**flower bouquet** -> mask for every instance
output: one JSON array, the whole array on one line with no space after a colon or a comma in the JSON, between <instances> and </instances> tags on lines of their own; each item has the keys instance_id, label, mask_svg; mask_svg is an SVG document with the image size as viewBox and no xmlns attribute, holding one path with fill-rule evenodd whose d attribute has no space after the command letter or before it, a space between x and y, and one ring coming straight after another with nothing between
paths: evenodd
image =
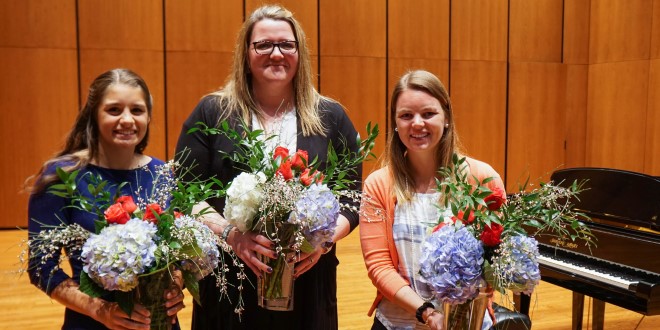
<instances>
[{"instance_id":1,"label":"flower bouquet","mask_svg":"<svg viewBox=\"0 0 660 330\"><path fill-rule=\"evenodd\" d=\"M284 311L293 310L294 266L296 256L302 253L310 253L320 246L330 247L341 208L356 208L342 198L355 201L359 199L359 192L350 189L351 183L345 176L359 164L370 156L379 128L367 126L369 137L365 140L358 139L359 152L354 153L346 148L339 156L330 145L325 171L321 172L315 159L310 161L307 151L301 149L291 154L286 147L278 146L270 152L266 146L268 140L276 136L264 137L262 130L248 131L239 134L224 122L219 128L210 128L201 123L199 129L208 134L224 134L234 141L239 150L235 153L223 155L246 170L232 180L227 187L224 218L241 232L250 231L260 233L271 240L278 255L277 259L260 256L261 260L271 268L272 272L263 272L258 280L258 305L266 309Z\"/></svg>"},{"instance_id":2,"label":"flower bouquet","mask_svg":"<svg viewBox=\"0 0 660 330\"><path fill-rule=\"evenodd\" d=\"M208 227L190 215L194 204L218 193L213 187L214 183L182 184L173 176L173 168L178 163L171 161L157 168L153 180L153 190L148 200L134 200L130 195L111 196L107 181L103 181L100 176L91 178L92 183L87 187L89 194L82 194L77 186L79 171L66 172L58 167L57 174L62 183L52 185L47 192L63 197L70 198L72 207L96 214L95 233L91 233L77 224L59 226L29 235L28 247L32 266L38 267L62 248L72 251L79 251L83 266L80 276L80 290L93 297L112 297L127 314L131 315L135 302L143 305L151 312L151 329L171 329L172 320L166 316L164 293L173 283L175 277L180 277L193 298L199 302L198 281L213 272L219 262L218 239ZM119 194L122 183L115 189Z\"/></svg>"},{"instance_id":3,"label":"flower bouquet","mask_svg":"<svg viewBox=\"0 0 660 330\"><path fill-rule=\"evenodd\" d=\"M583 184L576 182L568 189L549 183L542 183L539 188L526 192L527 183L521 188L521 192L508 198L500 188L492 190L485 185L494 178L487 178L481 181L476 178L469 178L466 159L454 154L452 167L441 169L443 180L437 180L437 187L442 196L441 207L450 208L454 217L441 219L423 244L420 271L423 281L428 284L437 299L444 303L446 329L480 329L488 294L495 290L504 294L507 289L516 294L530 294L541 279L538 262L539 251L534 236L543 230L559 237L584 240L587 245L593 244L593 236L587 226L581 221L588 216L572 210L571 198L577 198ZM469 317L468 309L475 306L475 302L480 302L481 308ZM529 228L534 231L530 237Z\"/></svg>"}]
</instances>

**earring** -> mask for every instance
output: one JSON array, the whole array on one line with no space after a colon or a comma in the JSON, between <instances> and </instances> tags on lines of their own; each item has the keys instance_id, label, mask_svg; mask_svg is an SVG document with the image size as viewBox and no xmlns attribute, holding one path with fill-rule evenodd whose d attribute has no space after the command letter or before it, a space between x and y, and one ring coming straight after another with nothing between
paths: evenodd
<instances>
[{"instance_id":1,"label":"earring","mask_svg":"<svg viewBox=\"0 0 660 330\"><path fill-rule=\"evenodd\" d=\"M447 124L446 123L444 127L447 128L450 126Z\"/></svg>"},{"instance_id":2,"label":"earring","mask_svg":"<svg viewBox=\"0 0 660 330\"><path fill-rule=\"evenodd\" d=\"M395 128L394 131L397 132L398 132L398 128Z\"/></svg>"}]
</instances>

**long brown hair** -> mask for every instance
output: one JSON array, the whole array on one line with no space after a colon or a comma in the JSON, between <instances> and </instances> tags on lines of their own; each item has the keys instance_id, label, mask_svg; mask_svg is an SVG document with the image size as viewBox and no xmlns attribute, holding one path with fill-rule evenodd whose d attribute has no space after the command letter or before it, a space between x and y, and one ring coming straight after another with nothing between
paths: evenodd
<instances>
[{"instance_id":1,"label":"long brown hair","mask_svg":"<svg viewBox=\"0 0 660 330\"><path fill-rule=\"evenodd\" d=\"M219 108L223 111L220 116L220 122L235 114L239 115L245 123L251 123L251 115L262 116L258 111L254 111L257 107L251 89L251 75L248 64L249 60L248 53L254 25L258 22L265 19L284 21L290 25L298 45L298 51L299 57L297 70L293 80L294 98L295 106L301 121L303 135L307 136L313 134L325 135L325 130L317 110L320 102L329 99L322 96L314 88L310 56L305 34L302 28L291 12L283 7L276 5L265 5L255 10L243 24L237 39L232 67L232 71L228 76L224 86L219 90L210 94L216 96Z\"/></svg>"},{"instance_id":2,"label":"long brown hair","mask_svg":"<svg viewBox=\"0 0 660 330\"><path fill-rule=\"evenodd\" d=\"M97 117L99 108L108 88L113 85L121 84L142 89L149 117L152 113L152 98L146 83L142 78L131 70L119 68L107 71L98 76L90 85L87 99L85 104L79 112L73 127L67 136L64 148L52 158L44 163L38 172L26 181L27 190L34 193L42 191L46 185L56 180L56 175L43 175L46 168L54 163L63 162L72 164L62 168L66 171L71 171L85 166L98 157L99 147L99 131ZM145 136L135 147L135 153L142 153L148 144L149 130L148 127ZM30 188L29 183L36 178L34 183Z\"/></svg>"},{"instance_id":3,"label":"long brown hair","mask_svg":"<svg viewBox=\"0 0 660 330\"><path fill-rule=\"evenodd\" d=\"M414 186L406 183L414 181L406 159L406 147L394 130L396 126L396 104L401 94L407 90L422 91L437 99L440 103L444 112L446 122L449 126L445 129L436 152L436 163L440 167L452 166L452 156L455 152L459 152L459 145L458 136L456 132L452 108L448 92L440 80L432 73L422 70L408 72L401 77L394 88L391 98L389 116L390 121L389 136L383 160L385 165L388 165L392 173L394 181L394 193L398 199L409 200L414 192Z\"/></svg>"}]
</instances>

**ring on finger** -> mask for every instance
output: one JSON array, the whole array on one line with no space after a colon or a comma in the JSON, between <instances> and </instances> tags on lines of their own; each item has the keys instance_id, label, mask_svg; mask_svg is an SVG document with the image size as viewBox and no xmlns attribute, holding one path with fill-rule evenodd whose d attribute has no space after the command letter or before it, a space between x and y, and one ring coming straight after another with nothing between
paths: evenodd
<instances>
[{"instance_id":1,"label":"ring on finger","mask_svg":"<svg viewBox=\"0 0 660 330\"><path fill-rule=\"evenodd\" d=\"M309 257L311 258L309 258L310 264L314 262L313 258Z\"/></svg>"}]
</instances>

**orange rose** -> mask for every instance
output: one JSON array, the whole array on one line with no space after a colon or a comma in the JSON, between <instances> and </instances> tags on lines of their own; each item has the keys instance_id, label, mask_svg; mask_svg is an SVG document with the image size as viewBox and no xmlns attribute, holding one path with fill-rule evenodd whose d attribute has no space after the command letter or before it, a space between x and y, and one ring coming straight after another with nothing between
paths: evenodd
<instances>
[{"instance_id":1,"label":"orange rose","mask_svg":"<svg viewBox=\"0 0 660 330\"><path fill-rule=\"evenodd\" d=\"M137 205L134 202L132 196L130 196L124 195L126 196L121 196L117 198L116 202L121 204L124 210L130 214L131 214L137 209Z\"/></svg>"},{"instance_id":2,"label":"orange rose","mask_svg":"<svg viewBox=\"0 0 660 330\"><path fill-rule=\"evenodd\" d=\"M484 199L484 200L488 206L488 210L494 211L498 210L504 204L506 200L506 194L504 190L498 186L496 186L491 194Z\"/></svg>"},{"instance_id":3,"label":"orange rose","mask_svg":"<svg viewBox=\"0 0 660 330\"><path fill-rule=\"evenodd\" d=\"M458 215L452 217L452 219L454 222L454 223L459 220L463 222L465 224L469 224L473 223L475 219L474 213L472 210L466 218L464 211L460 211L459 210Z\"/></svg>"},{"instance_id":4,"label":"orange rose","mask_svg":"<svg viewBox=\"0 0 660 330\"><path fill-rule=\"evenodd\" d=\"M447 224L445 222L441 222L433 228L432 232L435 232L439 230Z\"/></svg>"},{"instance_id":5,"label":"orange rose","mask_svg":"<svg viewBox=\"0 0 660 330\"><path fill-rule=\"evenodd\" d=\"M310 174L310 169L308 168L306 168L302 173L300 176L300 180L301 182L304 186L308 186L312 184L313 178Z\"/></svg>"},{"instance_id":6,"label":"orange rose","mask_svg":"<svg viewBox=\"0 0 660 330\"><path fill-rule=\"evenodd\" d=\"M280 174L287 181L292 179L293 178L293 174L291 166L292 165L290 161L286 161L282 163L281 163L279 168L276 172L276 174Z\"/></svg>"},{"instance_id":7,"label":"orange rose","mask_svg":"<svg viewBox=\"0 0 660 330\"><path fill-rule=\"evenodd\" d=\"M121 203L115 203L105 210L104 215L107 222L111 224L125 224L130 218L129 213L123 208Z\"/></svg>"},{"instance_id":8,"label":"orange rose","mask_svg":"<svg viewBox=\"0 0 660 330\"><path fill-rule=\"evenodd\" d=\"M307 166L308 162L308 155L307 151L299 149L294 155L292 159L292 168L299 171L302 170Z\"/></svg>"},{"instance_id":9,"label":"orange rose","mask_svg":"<svg viewBox=\"0 0 660 330\"><path fill-rule=\"evenodd\" d=\"M289 157L289 152L287 148L281 146L277 146L273 153L273 159L277 159L279 156L281 163Z\"/></svg>"},{"instance_id":10,"label":"orange rose","mask_svg":"<svg viewBox=\"0 0 660 330\"><path fill-rule=\"evenodd\" d=\"M158 215L162 214L162 210L159 204L155 203L147 204L143 220L155 223L157 222L157 215Z\"/></svg>"}]
</instances>

